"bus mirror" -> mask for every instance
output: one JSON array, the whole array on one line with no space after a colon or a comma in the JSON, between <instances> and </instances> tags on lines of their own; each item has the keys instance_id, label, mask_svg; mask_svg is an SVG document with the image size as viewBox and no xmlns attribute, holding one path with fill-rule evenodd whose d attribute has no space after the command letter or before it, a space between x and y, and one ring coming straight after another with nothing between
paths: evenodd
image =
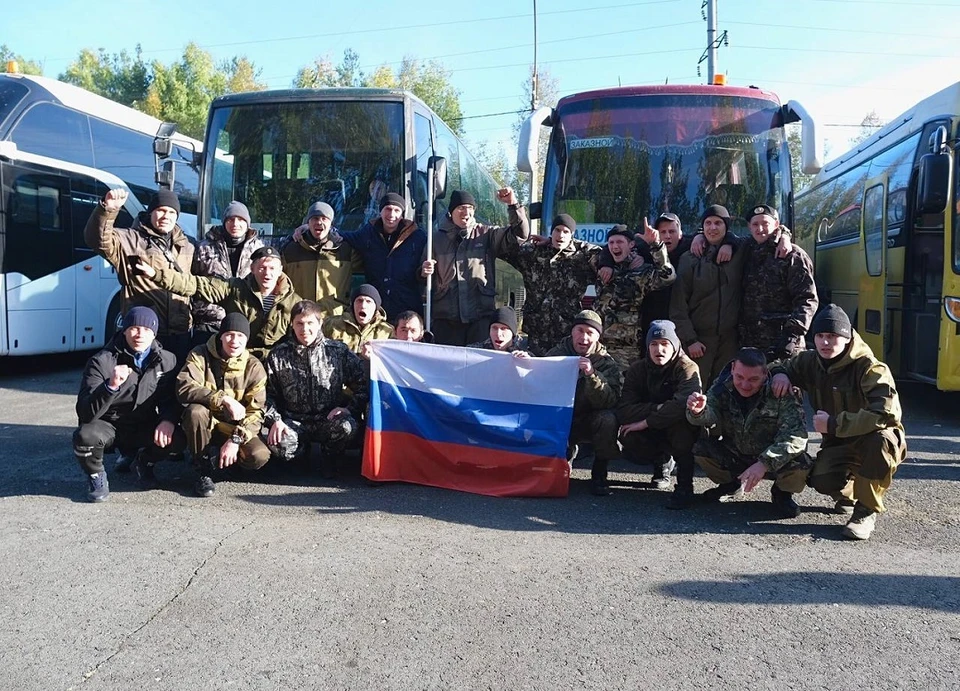
<instances>
[{"instance_id":1,"label":"bus mirror","mask_svg":"<svg viewBox=\"0 0 960 691\"><path fill-rule=\"evenodd\" d=\"M173 161L165 161L162 170L156 171L155 180L159 187L165 189L172 190L174 185L175 177Z\"/></svg>"},{"instance_id":2,"label":"bus mirror","mask_svg":"<svg viewBox=\"0 0 960 691\"><path fill-rule=\"evenodd\" d=\"M193 151L192 154L192 166L191 166L194 170L198 170L202 166L203 160L203 153L199 151Z\"/></svg>"},{"instance_id":3,"label":"bus mirror","mask_svg":"<svg viewBox=\"0 0 960 691\"><path fill-rule=\"evenodd\" d=\"M434 199L445 198L447 185L447 166L445 157L437 156L433 156L428 164L434 168Z\"/></svg>"},{"instance_id":4,"label":"bus mirror","mask_svg":"<svg viewBox=\"0 0 960 691\"><path fill-rule=\"evenodd\" d=\"M920 214L938 214L943 213L946 207L950 180L950 156L945 153L929 153L923 155L920 160L917 184L917 209Z\"/></svg>"},{"instance_id":5,"label":"bus mirror","mask_svg":"<svg viewBox=\"0 0 960 691\"><path fill-rule=\"evenodd\" d=\"M529 204L528 210L529 218L532 219L540 219L542 216L542 202L533 202Z\"/></svg>"},{"instance_id":6,"label":"bus mirror","mask_svg":"<svg viewBox=\"0 0 960 691\"><path fill-rule=\"evenodd\" d=\"M158 158L164 159L170 157L173 149L173 142L169 139L164 139L156 138L153 143L153 151Z\"/></svg>"},{"instance_id":7,"label":"bus mirror","mask_svg":"<svg viewBox=\"0 0 960 691\"><path fill-rule=\"evenodd\" d=\"M517 165L518 171L530 173L538 169L540 127L545 125L551 126L553 110L549 107L539 107L522 123L518 143Z\"/></svg>"}]
</instances>

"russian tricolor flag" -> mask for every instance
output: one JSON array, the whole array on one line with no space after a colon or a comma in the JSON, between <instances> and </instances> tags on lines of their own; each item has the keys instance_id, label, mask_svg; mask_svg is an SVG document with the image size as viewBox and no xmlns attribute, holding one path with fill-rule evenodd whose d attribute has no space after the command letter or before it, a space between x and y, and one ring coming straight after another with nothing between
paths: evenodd
<instances>
[{"instance_id":1,"label":"russian tricolor flag","mask_svg":"<svg viewBox=\"0 0 960 691\"><path fill-rule=\"evenodd\" d=\"M363 460L363 475L371 480L408 482L495 496L567 496L569 480L566 446L571 424L578 369L577 358L517 358L508 354L476 349L396 341L373 341L371 359L370 408Z\"/></svg>"}]
</instances>

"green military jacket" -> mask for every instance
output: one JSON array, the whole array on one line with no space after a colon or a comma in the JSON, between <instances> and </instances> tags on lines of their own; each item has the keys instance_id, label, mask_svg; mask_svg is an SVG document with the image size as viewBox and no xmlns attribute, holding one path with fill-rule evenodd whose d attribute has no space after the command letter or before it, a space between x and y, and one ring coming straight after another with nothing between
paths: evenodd
<instances>
[{"instance_id":1,"label":"green military jacket","mask_svg":"<svg viewBox=\"0 0 960 691\"><path fill-rule=\"evenodd\" d=\"M887 365L877 359L869 347L854 330L851 342L845 352L833 362L826 364L815 350L805 351L779 363L772 368L772 374L785 373L792 383L807 392L814 410L822 410L829 413L828 434L840 437L854 437L877 430L890 428L903 429L901 421L902 414L894 379Z\"/></svg>"},{"instance_id":2,"label":"green military jacket","mask_svg":"<svg viewBox=\"0 0 960 691\"><path fill-rule=\"evenodd\" d=\"M597 343L588 357L593 365L594 372L589 375L580 374L577 383L574 404L574 416L597 410L614 408L621 394L623 383L623 376L617 363L607 352L603 344ZM571 336L567 336L561 343L547 352L547 356L567 356L580 357L573 347Z\"/></svg>"},{"instance_id":3,"label":"green military jacket","mask_svg":"<svg viewBox=\"0 0 960 691\"><path fill-rule=\"evenodd\" d=\"M616 412L619 425L646 420L650 429L665 429L685 420L686 401L689 396L702 390L698 366L680 350L666 365L656 366L648 357L638 360L632 364L625 374L623 389Z\"/></svg>"},{"instance_id":4,"label":"green military jacket","mask_svg":"<svg viewBox=\"0 0 960 691\"><path fill-rule=\"evenodd\" d=\"M331 237L321 245L311 245L303 239L295 240L291 238L283 241L281 251L284 264L284 271L291 280L294 290L305 299L313 300L320 305L324 319L343 312L348 308L353 273L362 267L362 263L351 246ZM310 232L308 226L301 226L305 238Z\"/></svg>"},{"instance_id":5,"label":"green military jacket","mask_svg":"<svg viewBox=\"0 0 960 691\"><path fill-rule=\"evenodd\" d=\"M731 260L725 263L717 263L716 258L720 246L708 246L700 258L689 252L684 253L680 258L676 281L671 292L670 319L676 324L677 334L684 346L688 346L706 337L725 335L736 336L741 299L741 280L744 259L747 253L742 248L738 248Z\"/></svg>"},{"instance_id":6,"label":"green military jacket","mask_svg":"<svg viewBox=\"0 0 960 691\"><path fill-rule=\"evenodd\" d=\"M394 334L394 329L386 319L386 314L381 306L377 311L372 322L364 326L358 324L352 312L344 313L322 321L322 331L324 336L345 343L353 353L360 354L363 344L369 341L391 339Z\"/></svg>"},{"instance_id":7,"label":"green military jacket","mask_svg":"<svg viewBox=\"0 0 960 691\"><path fill-rule=\"evenodd\" d=\"M701 427L717 427L716 432L722 436L722 443L739 455L756 457L771 471L776 472L806 451L807 443L807 434L803 411L800 403L792 396L774 397L769 379L757 395L758 399L745 415L741 404L742 399L736 391L732 378L711 388L707 396L707 404L699 415L686 411L688 422Z\"/></svg>"}]
</instances>

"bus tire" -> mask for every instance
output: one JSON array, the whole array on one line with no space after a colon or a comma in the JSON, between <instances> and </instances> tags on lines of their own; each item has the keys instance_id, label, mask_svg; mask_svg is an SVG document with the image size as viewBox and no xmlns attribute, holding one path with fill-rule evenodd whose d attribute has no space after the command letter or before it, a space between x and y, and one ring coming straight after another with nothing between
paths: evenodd
<instances>
[{"instance_id":1,"label":"bus tire","mask_svg":"<svg viewBox=\"0 0 960 691\"><path fill-rule=\"evenodd\" d=\"M105 321L104 336L104 346L108 345L122 325L122 320L123 316L121 312L122 297L119 291L111 301Z\"/></svg>"}]
</instances>

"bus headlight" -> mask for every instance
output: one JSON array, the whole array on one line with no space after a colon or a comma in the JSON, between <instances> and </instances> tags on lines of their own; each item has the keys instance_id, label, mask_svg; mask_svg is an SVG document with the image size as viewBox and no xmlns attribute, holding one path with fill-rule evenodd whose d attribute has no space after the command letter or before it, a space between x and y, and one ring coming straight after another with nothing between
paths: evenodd
<instances>
[{"instance_id":1,"label":"bus headlight","mask_svg":"<svg viewBox=\"0 0 960 691\"><path fill-rule=\"evenodd\" d=\"M956 297L948 296L943 299L945 312L950 319L955 322L960 323L960 298Z\"/></svg>"}]
</instances>

